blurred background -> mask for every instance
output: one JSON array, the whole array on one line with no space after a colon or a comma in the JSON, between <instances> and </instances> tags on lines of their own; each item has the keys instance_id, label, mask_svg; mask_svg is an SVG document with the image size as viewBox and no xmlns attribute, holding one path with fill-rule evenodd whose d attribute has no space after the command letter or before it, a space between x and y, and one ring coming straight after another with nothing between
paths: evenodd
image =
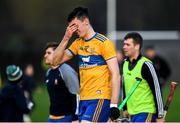
<instances>
[{"instance_id":1,"label":"blurred background","mask_svg":"<svg viewBox=\"0 0 180 123\"><path fill-rule=\"evenodd\" d=\"M137 31L141 33L144 38L144 47L151 45L154 47L158 55L162 56L167 62L171 69L171 73L167 80L163 94L163 98L167 99L170 87L170 81L180 81L179 71L180 69L180 55L179 51L180 43L180 37L179 33L180 27L180 0L149 0L151 1L138 0L68 0L0 0L0 70L1 86L3 86L6 78L5 73L5 69L8 64L17 64L23 68L26 64L32 64L34 67L34 77L38 86L36 90L33 93L36 105L34 110L31 112L32 121L47 121L48 114L49 100L44 83L44 79L46 67L44 66L43 61L44 48L47 42L52 41L60 42L64 34L67 24L67 16L75 7L82 6L89 8L90 17L92 25L97 32L107 35L111 39L115 41L117 49L121 49L123 36L128 32L133 31ZM180 115L180 98L179 100L176 93L180 93L179 87L175 92L175 96L167 115L167 121L180 121L179 113ZM78 68L76 64L76 60L72 60L68 63L78 72Z\"/></svg>"}]
</instances>

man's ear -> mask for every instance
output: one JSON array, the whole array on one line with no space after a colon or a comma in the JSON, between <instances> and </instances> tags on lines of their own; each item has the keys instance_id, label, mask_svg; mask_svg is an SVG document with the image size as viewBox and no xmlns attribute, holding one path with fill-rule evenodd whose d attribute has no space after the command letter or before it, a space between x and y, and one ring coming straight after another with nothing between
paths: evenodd
<instances>
[{"instance_id":1,"label":"man's ear","mask_svg":"<svg viewBox=\"0 0 180 123\"><path fill-rule=\"evenodd\" d=\"M138 44L136 44L135 47L136 50L140 50L140 45Z\"/></svg>"},{"instance_id":2,"label":"man's ear","mask_svg":"<svg viewBox=\"0 0 180 123\"><path fill-rule=\"evenodd\" d=\"M88 18L84 18L84 20L83 20L86 25L90 24L89 23L89 19Z\"/></svg>"}]
</instances>

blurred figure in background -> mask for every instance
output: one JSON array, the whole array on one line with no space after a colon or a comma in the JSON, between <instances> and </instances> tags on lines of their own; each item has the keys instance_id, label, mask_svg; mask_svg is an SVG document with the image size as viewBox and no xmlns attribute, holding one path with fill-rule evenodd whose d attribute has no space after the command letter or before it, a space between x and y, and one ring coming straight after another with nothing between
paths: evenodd
<instances>
[{"instance_id":1,"label":"blurred figure in background","mask_svg":"<svg viewBox=\"0 0 180 123\"><path fill-rule=\"evenodd\" d=\"M22 80L22 88L24 92L24 94L26 98L27 99L35 104L33 98L33 91L35 90L36 86L36 82L34 78L34 68L32 64L26 64L24 70L24 74ZM30 114L24 114L24 122L30 122L31 120L30 116L28 115Z\"/></svg>"},{"instance_id":2,"label":"blurred figure in background","mask_svg":"<svg viewBox=\"0 0 180 123\"><path fill-rule=\"evenodd\" d=\"M124 59L124 55L122 50L117 50L116 53L119 67L120 73L122 76L122 63Z\"/></svg>"},{"instance_id":3,"label":"blurred figure in background","mask_svg":"<svg viewBox=\"0 0 180 123\"><path fill-rule=\"evenodd\" d=\"M171 73L171 70L166 60L161 57L162 56L157 55L157 54L155 50L154 46L147 46L145 49L145 54L153 63L158 75L159 75L160 83L161 90L163 90L163 88L169 77Z\"/></svg>"},{"instance_id":4,"label":"blurred figure in background","mask_svg":"<svg viewBox=\"0 0 180 123\"><path fill-rule=\"evenodd\" d=\"M45 80L47 87L48 92L50 100L50 110L49 108L50 113L49 115L48 122L67 122L78 121L78 116L75 114L78 114L78 107L79 101L77 101L78 97L78 95L76 99L76 95L80 94L79 93L79 83L78 74L68 65L64 63L56 66L51 65L53 58L53 54L58 45L58 43L54 42L49 42L46 47L45 50L45 56L44 54L45 62L46 64L50 65L50 67L47 72L46 76L46 80Z\"/></svg>"},{"instance_id":5,"label":"blurred figure in background","mask_svg":"<svg viewBox=\"0 0 180 123\"><path fill-rule=\"evenodd\" d=\"M26 98L27 98L32 101L33 101L33 95L32 94L35 89L37 85L35 80L34 77L34 68L32 64L27 64L24 69L24 75L22 81L22 87L24 91Z\"/></svg>"},{"instance_id":6,"label":"blurred figure in background","mask_svg":"<svg viewBox=\"0 0 180 123\"><path fill-rule=\"evenodd\" d=\"M6 69L7 79L8 79L7 83L2 89L0 93L0 122L23 122L23 114L25 113L29 113L32 108L33 104L32 102L27 101L27 100L24 95L22 88L21 89L20 84L22 79L23 73L21 69L18 66L14 65L8 65Z\"/></svg>"}]
</instances>

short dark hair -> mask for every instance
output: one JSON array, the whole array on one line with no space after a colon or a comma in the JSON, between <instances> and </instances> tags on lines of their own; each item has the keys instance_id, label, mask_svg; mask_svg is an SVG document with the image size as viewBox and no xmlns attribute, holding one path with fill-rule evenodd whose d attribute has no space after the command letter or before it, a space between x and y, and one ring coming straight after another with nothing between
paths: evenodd
<instances>
[{"instance_id":1,"label":"short dark hair","mask_svg":"<svg viewBox=\"0 0 180 123\"><path fill-rule=\"evenodd\" d=\"M75 18L77 17L78 19L83 20L84 18L88 18L89 20L89 16L88 9L87 8L79 7L75 8L68 16L67 21L70 22Z\"/></svg>"},{"instance_id":2,"label":"short dark hair","mask_svg":"<svg viewBox=\"0 0 180 123\"><path fill-rule=\"evenodd\" d=\"M56 42L47 42L45 49L45 50L49 48L53 48L54 51L58 46L58 43Z\"/></svg>"},{"instance_id":3,"label":"short dark hair","mask_svg":"<svg viewBox=\"0 0 180 123\"><path fill-rule=\"evenodd\" d=\"M124 38L124 40L126 40L132 38L133 40L134 45L135 44L139 44L140 46L140 50L142 47L143 43L143 39L141 35L139 33L135 32L130 32L132 33L128 33Z\"/></svg>"}]
</instances>

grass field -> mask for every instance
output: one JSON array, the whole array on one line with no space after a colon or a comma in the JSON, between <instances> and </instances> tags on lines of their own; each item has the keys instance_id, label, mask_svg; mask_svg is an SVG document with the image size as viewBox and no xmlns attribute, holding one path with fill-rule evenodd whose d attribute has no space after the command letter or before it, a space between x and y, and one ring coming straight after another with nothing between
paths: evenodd
<instances>
[{"instance_id":1,"label":"grass field","mask_svg":"<svg viewBox=\"0 0 180 123\"><path fill-rule=\"evenodd\" d=\"M46 87L41 85L34 93L34 97L36 104L36 106L31 114L32 121L37 122L46 122L48 117L49 107L49 98L47 92ZM178 87L175 92L175 94L173 98L173 101L172 101L167 114L166 121L169 122L180 122L180 98L178 98L178 94L180 93L180 87ZM163 96L164 102L164 104L166 100L167 100L169 92L170 92L170 85L167 85L164 89Z\"/></svg>"},{"instance_id":2,"label":"grass field","mask_svg":"<svg viewBox=\"0 0 180 123\"><path fill-rule=\"evenodd\" d=\"M31 117L33 122L47 122L47 120L49 113L49 97L45 86L39 86L34 93L35 108L33 110L31 114Z\"/></svg>"}]
</instances>

